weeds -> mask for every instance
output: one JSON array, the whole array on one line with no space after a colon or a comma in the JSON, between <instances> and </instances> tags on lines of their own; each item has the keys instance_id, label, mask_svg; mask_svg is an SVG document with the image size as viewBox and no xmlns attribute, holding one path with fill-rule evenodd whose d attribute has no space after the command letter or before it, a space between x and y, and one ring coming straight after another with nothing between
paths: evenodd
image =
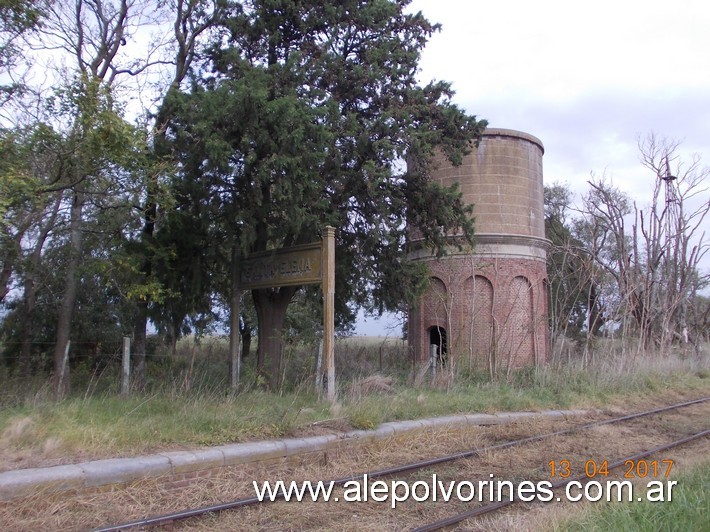
<instances>
[{"instance_id":1,"label":"weeds","mask_svg":"<svg viewBox=\"0 0 710 532\"><path fill-rule=\"evenodd\" d=\"M710 515L710 491L707 480L710 475L710 461L706 463L688 473L677 478L677 484L672 493L672 504L643 501L639 503L616 503L596 505L591 507L580 516L569 520L559 528L568 531L611 530L694 530L708 530L708 515Z\"/></svg>"},{"instance_id":2,"label":"weeds","mask_svg":"<svg viewBox=\"0 0 710 532\"><path fill-rule=\"evenodd\" d=\"M382 422L461 413L560 408L601 407L628 399L650 397L672 390L694 396L710 393L710 365L707 359L677 356L649 356L627 361L610 349L604 356L597 352L593 361L571 358L553 361L549 366L512 372L507 381L491 382L485 373L465 370L454 375L444 372L446 382L434 382L427 376L420 387L412 386L411 367L402 341L383 339L363 341L348 339L337 343L336 354L339 388L338 402L332 406L318 399L312 365L314 345L292 345L285 368L286 384L278 393L268 393L258 388L253 356L245 362L241 388L234 392L227 381L227 349L224 340L214 339L195 352L190 345L179 345L175 357L156 356L150 365L150 385L145 392L123 399L118 396L119 369L109 366L93 372L90 367L72 368L74 396L59 403L53 402L49 382L39 379L24 382L6 373L0 373L0 455L8 454L0 468L23 467L23 462L12 464L14 453L59 459L78 452L87 457L146 453L167 446L211 445L300 434L326 429L330 421L337 420L338 430L374 428ZM189 371L189 386L184 385ZM22 437L11 437L17 431Z\"/></svg>"}]
</instances>

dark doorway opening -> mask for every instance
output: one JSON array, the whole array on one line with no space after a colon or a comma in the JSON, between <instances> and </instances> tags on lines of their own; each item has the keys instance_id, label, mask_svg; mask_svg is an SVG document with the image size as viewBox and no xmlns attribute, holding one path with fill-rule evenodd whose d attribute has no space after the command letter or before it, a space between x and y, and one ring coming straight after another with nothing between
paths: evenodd
<instances>
[{"instance_id":1,"label":"dark doorway opening","mask_svg":"<svg viewBox=\"0 0 710 532\"><path fill-rule=\"evenodd\" d=\"M445 329L439 326L435 326L430 329L429 337L430 335L430 345L436 347L436 362L441 365L445 365L447 360L447 334Z\"/></svg>"}]
</instances>

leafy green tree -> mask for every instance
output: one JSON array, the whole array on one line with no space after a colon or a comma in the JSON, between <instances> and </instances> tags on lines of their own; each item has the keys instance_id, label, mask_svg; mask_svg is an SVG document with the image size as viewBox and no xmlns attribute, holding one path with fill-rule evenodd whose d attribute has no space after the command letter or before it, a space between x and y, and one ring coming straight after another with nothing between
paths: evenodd
<instances>
[{"instance_id":1,"label":"leafy green tree","mask_svg":"<svg viewBox=\"0 0 710 532\"><path fill-rule=\"evenodd\" d=\"M70 204L68 244L72 252L68 256L65 287L60 305L55 350L55 381L57 396L62 398L66 393L69 381L65 371L65 361L79 281L79 267L83 253L84 227L97 197L103 196L125 177L134 177L135 173L124 174L121 170L126 165L133 164L136 154L137 133L121 116L120 106L115 97L119 77L135 76L154 63L149 57L131 57L124 49L131 35L139 26L153 22L152 17L158 13L160 6L143 3L139 0L110 0L106 1L85 1L73 3L48 3L42 45L64 52L72 60L73 68L66 83L67 95L64 99L66 121L63 133L66 139L65 162L55 188L67 190L67 200Z\"/></svg>"},{"instance_id":2,"label":"leafy green tree","mask_svg":"<svg viewBox=\"0 0 710 532\"><path fill-rule=\"evenodd\" d=\"M134 259L140 262L134 276L143 289L136 292L134 297L135 313L133 329L134 351L136 360L134 385L140 389L144 385L146 373L146 351L147 327L152 307L152 317L157 320L158 327L169 332L172 343L176 342L180 332L175 322L183 320L186 308L176 314L176 305L172 305L172 311L167 311L163 304L169 294L167 288L161 284L159 272L171 277L173 287L178 277L170 274L164 268L168 266L170 260L164 253L167 238L162 237L160 242L156 242L156 234L161 224L167 224L162 215L173 211L173 200L170 193L169 181L175 163L169 144L166 140L166 127L174 108L168 103L186 78L198 54L203 36L216 28L218 19L226 2L207 0L170 0L162 4L171 14L173 31L169 55L171 68L168 77L168 84L160 98L154 118L154 135L151 153L152 170L146 173L143 198L140 209L142 222L141 231L129 246Z\"/></svg>"},{"instance_id":3,"label":"leafy green tree","mask_svg":"<svg viewBox=\"0 0 710 532\"><path fill-rule=\"evenodd\" d=\"M23 37L34 31L41 25L42 19L45 14L42 9L44 2L34 2L30 0L0 0L0 72L4 79L10 79L10 83L0 84L0 104L4 104L18 92L24 90L24 84L21 78L22 72L17 71L19 62L22 58L22 47L19 43Z\"/></svg>"},{"instance_id":4,"label":"leafy green tree","mask_svg":"<svg viewBox=\"0 0 710 532\"><path fill-rule=\"evenodd\" d=\"M105 215L92 221L88 220L85 226L86 236L79 273L81 282L77 284L77 292L71 327L71 363L72 371L77 364L90 368L100 367L111 362L111 357L120 352L121 338L130 332L132 307L115 278L115 273L109 266L113 260L106 257L114 254L107 240ZM38 266L32 272L34 288L30 313L27 308L28 290L24 289L23 296L9 301L7 315L0 326L0 332L5 348L2 354L7 365L18 369L21 375L27 376L35 372L50 373L53 369L52 355L60 309L56 302L65 287L69 248L67 244L68 235L55 229L55 234L44 247Z\"/></svg>"},{"instance_id":5,"label":"leafy green tree","mask_svg":"<svg viewBox=\"0 0 710 532\"><path fill-rule=\"evenodd\" d=\"M165 291L165 297L155 301L150 314L159 331L165 334L173 352L179 337L193 329L198 334L204 333L216 319L213 309L213 295L216 291L214 284L221 276L219 265L224 262L224 257L220 255L220 248L214 236L212 214L204 196L207 191L199 187L194 187L195 183L179 182L172 188L173 200L171 211L164 214L163 228L155 235L155 252L153 256L155 271L153 277ZM186 189L179 185L194 185Z\"/></svg>"},{"instance_id":6,"label":"leafy green tree","mask_svg":"<svg viewBox=\"0 0 710 532\"><path fill-rule=\"evenodd\" d=\"M137 143L141 141L135 130L120 116L109 87L99 78L81 75L69 89L63 100L71 125L64 134L61 169L56 184L50 190L66 190L69 207L68 229L69 233L65 289L61 301L56 330L57 336L54 355L55 367L55 387L58 398L64 397L69 389L68 367L66 361L66 353L70 339L72 320L80 277L80 268L84 252L85 225L89 217L103 208L115 208L114 199L123 197L115 193L122 191L131 180L131 172L124 174L123 169L136 160Z\"/></svg>"},{"instance_id":7,"label":"leafy green tree","mask_svg":"<svg viewBox=\"0 0 710 532\"><path fill-rule=\"evenodd\" d=\"M82 345L100 345L109 335L115 339L126 333L124 316L120 321L118 309L126 306L116 301L127 283L118 284L115 273L123 234L129 230L130 180L125 168L115 165L121 152L111 140L112 135L119 135L122 150L132 145L132 129L106 108L96 115L95 137L74 137L71 130L56 129L42 123L9 131L2 137L3 145L12 156L0 162L0 176L20 176L24 185L5 204L2 221L4 236L12 235L13 247L5 238L0 251L4 272L9 271L16 289L7 303L10 312L3 324L3 336L8 342L5 358L20 363L22 374L27 375L34 369L46 369L37 360L48 355L61 318L59 301L66 290L67 270L75 267L76 291L71 320L72 360L81 356ZM70 230L73 192L71 178L78 175L70 170L82 162L84 170L93 168L90 200L84 204L82 214L82 251L77 264L73 264ZM82 99L72 91L66 91L53 103L50 97L47 102L58 125L66 116L75 117L73 99ZM91 151L95 165L82 158L82 147Z\"/></svg>"},{"instance_id":8,"label":"leafy green tree","mask_svg":"<svg viewBox=\"0 0 710 532\"><path fill-rule=\"evenodd\" d=\"M0 304L4 301L13 283L19 300L5 302L16 309L19 324L18 345L22 345L20 356L23 374L27 375L30 370L31 345L34 340L35 305L38 291L43 288L46 271L43 261L43 255L48 241L53 239L63 220L62 206L64 194L62 190L46 191L46 187L52 183L60 166L56 154L62 141L60 135L46 124L38 123L27 127L4 130L0 133L0 143L5 156L0 163L0 188L2 192L0 204Z\"/></svg>"},{"instance_id":9,"label":"leafy green tree","mask_svg":"<svg viewBox=\"0 0 710 532\"><path fill-rule=\"evenodd\" d=\"M152 273L155 260L166 262L164 257L154 254L153 232L159 220L158 205L169 213L171 202L163 184L173 162L163 143L165 116L159 104L150 156L146 158L147 141L123 120L118 98L128 85L140 89L140 82L133 83L149 69L172 62L173 70L167 73L167 93L179 86L196 55L199 36L211 28L220 3L207 0L115 0L60 3L51 1L33 2L10 0L0 4L2 19L3 68L9 67L10 50L26 56L29 49L48 48L64 54L69 69L52 73L63 88L58 98L44 96L33 108L43 110L60 147L45 151L55 165L52 177L31 188L33 169L14 162L13 168L2 167L0 206L4 218L15 218L12 228L5 224L0 234L3 244L0 278L4 295L12 283L32 285L27 257L42 261L42 246L35 246L37 254L16 244L27 241L16 228L46 226L52 245L60 243L75 251L64 255L66 286L54 294L64 294L55 304L65 309L58 316L55 359L62 359L67 345L83 277L82 263L93 254L105 258L102 275L126 298L134 302L138 386L145 374L145 340L149 304L165 301L171 293ZM142 26L159 24L168 20L174 31L174 41L153 40L143 49L135 38ZM42 224L21 222L13 198L38 197L47 205L44 213L37 204L30 211ZM97 230L104 236L91 242L99 248L84 249L88 232ZM35 32L31 46L19 38L41 24L43 32ZM54 228L48 208L60 207ZM59 378L64 384L56 389L61 397L69 378ZM35 116L19 116L18 121L34 122ZM106 223L99 227L93 223L100 218ZM53 100L57 104L46 112Z\"/></svg>"},{"instance_id":10,"label":"leafy green tree","mask_svg":"<svg viewBox=\"0 0 710 532\"><path fill-rule=\"evenodd\" d=\"M344 311L347 301L377 310L392 309L421 289L422 268L406 260L407 231L415 226L439 254L449 243L444 234L458 231L466 239L472 239L474 225L457 188L443 188L429 181L429 159L438 147L455 163L486 126L451 103L452 89L446 82L433 82L421 88L416 78L420 53L428 38L438 29L420 14L406 14L407 0L382 0L330 2L277 0L265 0L231 6L221 21L228 34L211 45L204 65L195 75L190 93L174 94L169 104L174 105L167 133L181 159L180 179L198 182L210 190L210 203L224 214L220 225L221 239L233 247L235 262L242 255L316 240L325 224L337 227L336 298ZM258 363L261 369L269 358L272 388L278 385L281 363L281 337L286 311L297 287L253 290L258 320Z\"/></svg>"}]
</instances>

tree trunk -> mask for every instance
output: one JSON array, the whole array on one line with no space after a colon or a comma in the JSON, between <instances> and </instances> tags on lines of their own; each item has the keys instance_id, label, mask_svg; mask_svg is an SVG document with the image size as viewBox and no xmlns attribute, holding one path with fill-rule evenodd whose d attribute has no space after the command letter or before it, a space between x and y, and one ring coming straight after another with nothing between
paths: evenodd
<instances>
[{"instance_id":1,"label":"tree trunk","mask_svg":"<svg viewBox=\"0 0 710 532\"><path fill-rule=\"evenodd\" d=\"M82 192L75 191L72 204L70 222L70 241L69 258L67 265L65 287L63 298L59 311L57 325L55 349L53 358L54 364L54 387L57 400L65 399L70 389L69 365L65 363L65 355L70 337L71 327L78 286L78 273L83 245L82 214L84 199Z\"/></svg>"},{"instance_id":2,"label":"tree trunk","mask_svg":"<svg viewBox=\"0 0 710 532\"><path fill-rule=\"evenodd\" d=\"M233 388L237 388L240 379L241 367L241 360L239 354L240 314L240 307L241 291L239 288L239 280L238 251L236 245L232 248L231 265L231 283L230 306L230 324L229 337L230 383Z\"/></svg>"},{"instance_id":3,"label":"tree trunk","mask_svg":"<svg viewBox=\"0 0 710 532\"><path fill-rule=\"evenodd\" d=\"M133 379L133 385L135 389L140 391L144 388L146 379L146 339L148 300L138 300L136 303L136 312L134 321L132 355L134 360Z\"/></svg>"},{"instance_id":4,"label":"tree trunk","mask_svg":"<svg viewBox=\"0 0 710 532\"><path fill-rule=\"evenodd\" d=\"M135 363L134 374L134 387L139 391L144 389L146 381L146 348L149 298L137 300L133 331L133 350ZM157 215L156 189L157 185L155 177L151 176L147 188L147 195L143 229L141 235L141 242L145 253L140 271L145 283L150 282L152 275L153 258L152 253L152 241L155 229L155 222Z\"/></svg>"},{"instance_id":5,"label":"tree trunk","mask_svg":"<svg viewBox=\"0 0 710 532\"><path fill-rule=\"evenodd\" d=\"M241 333L242 345L242 352L241 356L242 360L246 358L250 354L252 335L250 329L246 329Z\"/></svg>"},{"instance_id":6,"label":"tree trunk","mask_svg":"<svg viewBox=\"0 0 710 532\"><path fill-rule=\"evenodd\" d=\"M252 290L258 321L257 371L261 375L265 375L264 361L268 358L270 359L270 372L269 379L271 391L277 390L281 382L281 378L283 347L282 331L287 309L292 297L298 289L297 287L282 287L278 290L266 289Z\"/></svg>"},{"instance_id":7,"label":"tree trunk","mask_svg":"<svg viewBox=\"0 0 710 532\"><path fill-rule=\"evenodd\" d=\"M171 316L170 330L169 334L170 344L170 350L171 356L175 357L177 353L177 343L181 337L182 331L182 325L184 321L184 317L178 313L172 313Z\"/></svg>"},{"instance_id":8,"label":"tree trunk","mask_svg":"<svg viewBox=\"0 0 710 532\"><path fill-rule=\"evenodd\" d=\"M590 283L588 300L587 305L587 309L589 317L589 332L591 336L599 336L601 328L604 324L603 313L600 304L598 292L596 284Z\"/></svg>"},{"instance_id":9,"label":"tree trunk","mask_svg":"<svg viewBox=\"0 0 710 532\"><path fill-rule=\"evenodd\" d=\"M10 281L12 277L13 269L12 261L7 260L3 262L3 266L0 270L0 303L4 302L4 299L10 290Z\"/></svg>"},{"instance_id":10,"label":"tree trunk","mask_svg":"<svg viewBox=\"0 0 710 532\"><path fill-rule=\"evenodd\" d=\"M21 373L24 378L30 378L32 371L31 364L32 342L34 335L34 311L36 300L36 289L33 274L30 274L25 278L23 300L22 335L21 364Z\"/></svg>"}]
</instances>

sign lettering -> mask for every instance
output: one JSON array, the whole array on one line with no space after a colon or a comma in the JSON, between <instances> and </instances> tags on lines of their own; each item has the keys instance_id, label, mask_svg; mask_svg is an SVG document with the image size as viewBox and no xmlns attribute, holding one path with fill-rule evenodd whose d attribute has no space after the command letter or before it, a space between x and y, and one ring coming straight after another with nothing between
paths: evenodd
<instances>
[{"instance_id":1,"label":"sign lettering","mask_svg":"<svg viewBox=\"0 0 710 532\"><path fill-rule=\"evenodd\" d=\"M322 279L321 248L320 243L305 245L253 255L241 262L240 285L241 289L252 289L279 286L288 286L320 283Z\"/></svg>"}]
</instances>

